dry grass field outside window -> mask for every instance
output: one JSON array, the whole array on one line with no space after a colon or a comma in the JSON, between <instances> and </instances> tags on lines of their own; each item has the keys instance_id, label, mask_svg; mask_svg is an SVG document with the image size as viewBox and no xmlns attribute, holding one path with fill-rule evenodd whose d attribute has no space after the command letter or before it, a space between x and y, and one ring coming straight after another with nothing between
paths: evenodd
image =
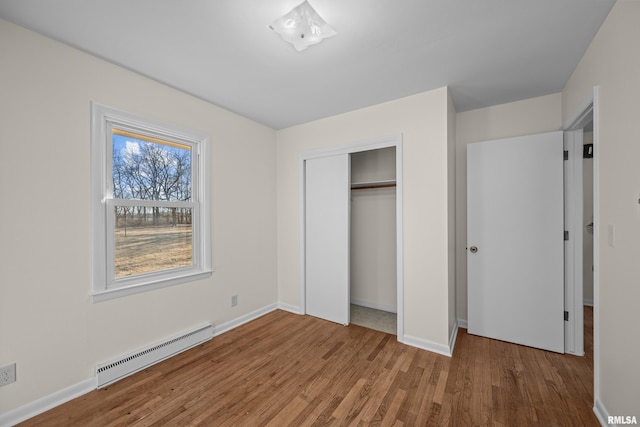
<instances>
[{"instance_id":1,"label":"dry grass field outside window","mask_svg":"<svg viewBox=\"0 0 640 427\"><path fill-rule=\"evenodd\" d=\"M124 227L117 227L115 238L115 270L117 278L133 275L179 267L192 266L192 226L188 224L178 224L174 226L169 225L161 226L146 226L126 227L126 237Z\"/></svg>"}]
</instances>

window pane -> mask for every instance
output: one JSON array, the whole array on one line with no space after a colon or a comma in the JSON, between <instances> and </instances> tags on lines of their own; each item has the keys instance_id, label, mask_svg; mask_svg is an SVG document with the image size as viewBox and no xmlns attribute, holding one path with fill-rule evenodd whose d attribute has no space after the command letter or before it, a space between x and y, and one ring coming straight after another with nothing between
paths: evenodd
<instances>
[{"instance_id":1,"label":"window pane","mask_svg":"<svg viewBox=\"0 0 640 427\"><path fill-rule=\"evenodd\" d=\"M117 206L115 210L116 217L115 238L115 279L139 274L193 265L192 212L190 208L129 207Z\"/></svg>"},{"instance_id":2,"label":"window pane","mask_svg":"<svg viewBox=\"0 0 640 427\"><path fill-rule=\"evenodd\" d=\"M114 128L112 132L112 163L113 197L117 199L129 199L175 201L191 201L192 194L191 171L192 149L188 145L139 134Z\"/></svg>"}]
</instances>

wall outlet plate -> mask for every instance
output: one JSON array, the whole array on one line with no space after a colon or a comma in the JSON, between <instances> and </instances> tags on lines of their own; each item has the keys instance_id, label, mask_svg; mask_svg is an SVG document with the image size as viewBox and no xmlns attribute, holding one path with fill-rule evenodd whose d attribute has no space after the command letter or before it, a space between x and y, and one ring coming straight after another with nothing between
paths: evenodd
<instances>
[{"instance_id":1,"label":"wall outlet plate","mask_svg":"<svg viewBox=\"0 0 640 427\"><path fill-rule=\"evenodd\" d=\"M16 364L14 363L0 368L0 387L14 382L16 381Z\"/></svg>"}]
</instances>

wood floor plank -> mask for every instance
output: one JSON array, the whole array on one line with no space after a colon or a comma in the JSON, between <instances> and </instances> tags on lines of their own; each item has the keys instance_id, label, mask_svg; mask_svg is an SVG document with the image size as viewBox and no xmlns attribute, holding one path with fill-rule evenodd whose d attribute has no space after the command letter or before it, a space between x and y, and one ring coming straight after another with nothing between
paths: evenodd
<instances>
[{"instance_id":1,"label":"wood floor plank","mask_svg":"<svg viewBox=\"0 0 640 427\"><path fill-rule=\"evenodd\" d=\"M353 325L346 327L311 317L275 311L102 389L94 391L24 422L22 426L98 426L102 427L137 426L430 426L599 426L591 408L593 404L592 309L585 308L585 357L553 353L470 335L462 328L458 333L454 355L450 358L398 343L394 336Z\"/></svg>"}]
</instances>

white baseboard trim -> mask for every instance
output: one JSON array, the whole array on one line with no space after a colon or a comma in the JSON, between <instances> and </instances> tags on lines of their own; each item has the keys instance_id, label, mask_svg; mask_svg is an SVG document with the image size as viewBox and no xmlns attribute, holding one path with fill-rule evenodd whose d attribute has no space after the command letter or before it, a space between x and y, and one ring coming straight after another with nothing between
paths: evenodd
<instances>
[{"instance_id":1,"label":"white baseboard trim","mask_svg":"<svg viewBox=\"0 0 640 427\"><path fill-rule=\"evenodd\" d=\"M583 301L583 305L586 306L588 306L593 307L594 303L593 305L593 300L591 299L584 299Z\"/></svg>"},{"instance_id":2,"label":"white baseboard trim","mask_svg":"<svg viewBox=\"0 0 640 427\"><path fill-rule=\"evenodd\" d=\"M92 377L76 384L55 392L29 403L1 415L0 416L0 427L12 426L42 413L46 411L92 391L97 388L97 382L96 377Z\"/></svg>"},{"instance_id":3,"label":"white baseboard trim","mask_svg":"<svg viewBox=\"0 0 640 427\"><path fill-rule=\"evenodd\" d=\"M277 309L278 305L274 303L264 307L232 320L213 327L213 337L215 337L251 321L263 316L264 315Z\"/></svg>"},{"instance_id":4,"label":"white baseboard trim","mask_svg":"<svg viewBox=\"0 0 640 427\"><path fill-rule=\"evenodd\" d=\"M295 314L302 314L299 306L295 306L290 304L279 302L278 301L277 308Z\"/></svg>"},{"instance_id":5,"label":"white baseboard trim","mask_svg":"<svg viewBox=\"0 0 640 427\"><path fill-rule=\"evenodd\" d=\"M394 313L397 313L397 307L392 305L378 303L359 299L355 298L351 298L350 302L352 304L373 309L378 310Z\"/></svg>"},{"instance_id":6,"label":"white baseboard trim","mask_svg":"<svg viewBox=\"0 0 640 427\"><path fill-rule=\"evenodd\" d=\"M404 344L446 356L451 357L452 355L452 348L446 345L437 343L427 340L420 338L415 337L405 334L402 341Z\"/></svg>"},{"instance_id":7,"label":"white baseboard trim","mask_svg":"<svg viewBox=\"0 0 640 427\"><path fill-rule=\"evenodd\" d=\"M609 416L608 412L604 406L601 401L596 399L594 405L593 410L598 420L602 426L610 426L607 421Z\"/></svg>"},{"instance_id":8,"label":"white baseboard trim","mask_svg":"<svg viewBox=\"0 0 640 427\"><path fill-rule=\"evenodd\" d=\"M49 395L0 415L0 427L5 427L12 426L87 393L97 388L97 377L93 377L79 383L53 393ZM218 325L213 328L213 337L220 335L241 325L256 319L270 312L280 308L280 304L273 303L228 322Z\"/></svg>"},{"instance_id":9,"label":"white baseboard trim","mask_svg":"<svg viewBox=\"0 0 640 427\"><path fill-rule=\"evenodd\" d=\"M458 326L459 328L468 329L468 321L465 319L457 319Z\"/></svg>"}]
</instances>

